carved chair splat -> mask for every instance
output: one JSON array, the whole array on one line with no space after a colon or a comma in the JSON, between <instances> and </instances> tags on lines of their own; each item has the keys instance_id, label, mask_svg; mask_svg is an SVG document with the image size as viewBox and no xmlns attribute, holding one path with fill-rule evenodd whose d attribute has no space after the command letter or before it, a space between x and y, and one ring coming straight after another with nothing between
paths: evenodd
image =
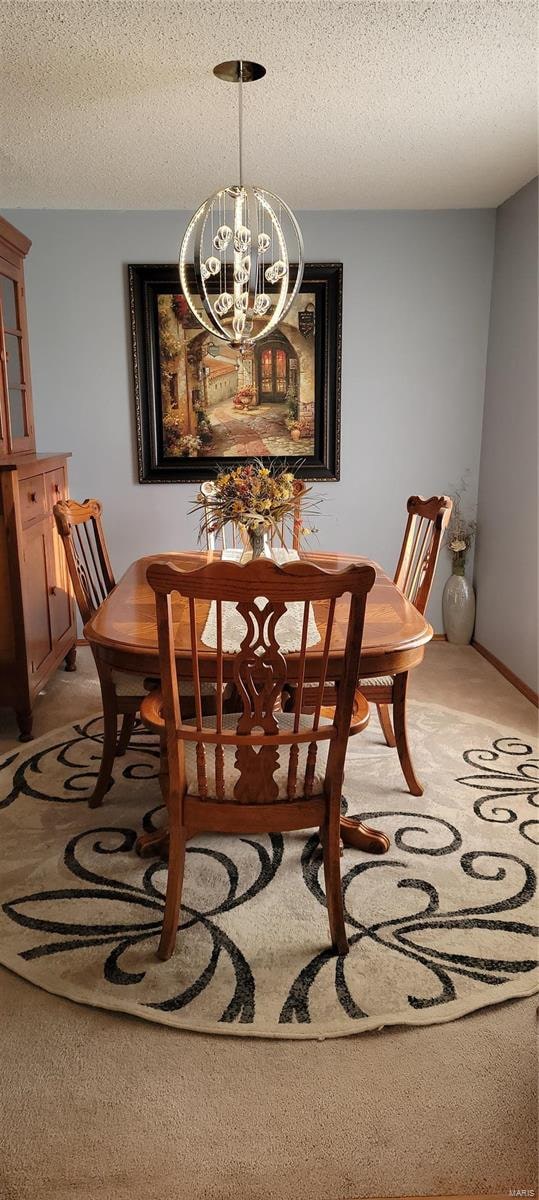
<instances>
[{"instance_id":1,"label":"carved chair splat","mask_svg":"<svg viewBox=\"0 0 539 1200\"><path fill-rule=\"evenodd\" d=\"M308 562L292 562L282 567L261 558L242 567L236 563L216 562L186 573L171 564L156 562L148 566L147 579L155 593L162 690L146 697L141 706L141 717L166 740L169 778L166 798L169 820L169 858L166 905L158 956L168 959L176 944L187 840L197 832L261 833L320 826L330 930L333 947L341 954L348 953L340 874L340 805L344 765L353 711L362 640L366 598L376 576L371 564L352 565L339 572L328 572ZM188 601L190 619L195 720L184 720L182 687L177 678L171 598L175 591ZM216 686L216 710L213 720L204 720L197 634L197 603L210 601L216 604L217 646L215 656L205 663L205 678L210 664ZM287 660L278 643L278 622L288 602L303 605L295 702L292 712L282 714L280 700L287 676ZM331 651L336 599L341 596L349 599L345 667L331 721L322 721L322 706ZM234 604L245 623L245 632L232 666L240 713L226 713L223 700L224 662L222 632L224 602ZM302 711L310 604L324 600L327 610L313 704L308 720ZM368 722L365 702L361 728Z\"/></svg>"}]
</instances>

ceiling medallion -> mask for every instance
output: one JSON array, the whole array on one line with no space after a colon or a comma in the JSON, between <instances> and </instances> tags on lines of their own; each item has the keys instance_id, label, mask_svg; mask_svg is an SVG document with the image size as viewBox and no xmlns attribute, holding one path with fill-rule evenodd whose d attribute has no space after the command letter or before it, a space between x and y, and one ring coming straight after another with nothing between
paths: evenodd
<instances>
[{"instance_id":1,"label":"ceiling medallion","mask_svg":"<svg viewBox=\"0 0 539 1200\"><path fill-rule=\"evenodd\" d=\"M244 185L242 164L243 84L262 78L266 72L262 65L244 60L235 60L215 66L214 74L224 81L237 83L239 87L239 183L222 188L203 203L192 217L182 242L179 262L181 286L186 300L194 316L211 334L242 350L269 334L284 317L299 290L303 273L303 241L296 218L286 203L275 194L258 186ZM191 260L194 267L195 289L189 281L187 267Z\"/></svg>"}]
</instances>

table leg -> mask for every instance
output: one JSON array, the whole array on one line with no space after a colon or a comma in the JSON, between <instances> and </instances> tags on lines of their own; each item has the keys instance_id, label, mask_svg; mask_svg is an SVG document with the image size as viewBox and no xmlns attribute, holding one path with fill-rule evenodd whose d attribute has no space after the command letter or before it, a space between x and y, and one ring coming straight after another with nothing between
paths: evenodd
<instances>
[{"instance_id":1,"label":"table leg","mask_svg":"<svg viewBox=\"0 0 539 1200\"><path fill-rule=\"evenodd\" d=\"M365 825L361 821L341 815L340 824L340 835L344 845L372 854L384 854L389 850L390 840L387 835L380 831L375 830Z\"/></svg>"},{"instance_id":2,"label":"table leg","mask_svg":"<svg viewBox=\"0 0 539 1200\"><path fill-rule=\"evenodd\" d=\"M352 818L342 816L340 820L340 836L344 845L372 854L384 854L389 850L390 840L383 832L375 830ZM138 837L135 847L138 855L143 858L159 856L164 860L168 860L169 840L168 825L163 828L142 834ZM163 800L166 805L168 796L168 753L164 732L161 736L159 781ZM195 831L190 831L189 837L197 836Z\"/></svg>"},{"instance_id":3,"label":"table leg","mask_svg":"<svg viewBox=\"0 0 539 1200\"><path fill-rule=\"evenodd\" d=\"M342 817L340 825L340 836L344 845L372 854L386 854L390 847L390 840L383 832L375 830L352 818ZM137 854L143 858L160 856L165 862L168 858L169 840L168 826L161 829L141 834L138 838L135 846ZM189 838L197 836L193 831Z\"/></svg>"},{"instance_id":4,"label":"table leg","mask_svg":"<svg viewBox=\"0 0 539 1200\"><path fill-rule=\"evenodd\" d=\"M166 861L168 859L169 839L169 832L168 826L161 829L142 834L136 839L135 847L137 854L142 858L147 858L158 856Z\"/></svg>"}]
</instances>

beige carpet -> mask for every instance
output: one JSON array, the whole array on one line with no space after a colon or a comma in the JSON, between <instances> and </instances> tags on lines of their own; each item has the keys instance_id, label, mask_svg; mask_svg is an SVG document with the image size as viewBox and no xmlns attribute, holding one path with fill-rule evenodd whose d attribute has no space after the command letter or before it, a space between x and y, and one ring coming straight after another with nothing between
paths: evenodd
<instances>
[{"instance_id":1,"label":"beige carpet","mask_svg":"<svg viewBox=\"0 0 539 1200\"><path fill-rule=\"evenodd\" d=\"M3 971L1 1073L3 1156L0 1171L0 1194L8 1200L110 1200L131 1200L218 1197L335 1200L368 1195L490 1193L535 1187L535 1000L504 1003L445 1025L377 1033L319 1043L292 1043L222 1039L171 1031L126 1017L84 1008L48 994ZM472 650L434 645L415 679L415 695L485 715L529 736L535 733L535 711ZM64 722L69 713L96 710L96 690L87 666L78 678L59 674L37 710L37 733ZM2 750L15 746L12 727L6 719Z\"/></svg>"}]
</instances>

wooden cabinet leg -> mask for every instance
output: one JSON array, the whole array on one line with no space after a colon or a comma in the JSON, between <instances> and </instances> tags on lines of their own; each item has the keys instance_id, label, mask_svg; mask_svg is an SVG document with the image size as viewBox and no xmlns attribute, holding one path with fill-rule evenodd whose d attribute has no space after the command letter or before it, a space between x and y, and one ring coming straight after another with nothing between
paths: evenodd
<instances>
[{"instance_id":1,"label":"wooden cabinet leg","mask_svg":"<svg viewBox=\"0 0 539 1200\"><path fill-rule=\"evenodd\" d=\"M20 732L19 737L19 742L26 742L32 740L33 734L32 735L33 717L32 711L30 708L16 711L16 718Z\"/></svg>"},{"instance_id":2,"label":"wooden cabinet leg","mask_svg":"<svg viewBox=\"0 0 539 1200\"><path fill-rule=\"evenodd\" d=\"M424 787L416 777L410 754L407 734L406 711L406 697L408 678L408 671L396 675L393 688L393 716L397 750L401 765L410 793L415 796L423 795Z\"/></svg>"},{"instance_id":3,"label":"wooden cabinet leg","mask_svg":"<svg viewBox=\"0 0 539 1200\"><path fill-rule=\"evenodd\" d=\"M76 662L77 648L75 644L68 652L65 657L65 671L72 672L76 670Z\"/></svg>"}]
</instances>

